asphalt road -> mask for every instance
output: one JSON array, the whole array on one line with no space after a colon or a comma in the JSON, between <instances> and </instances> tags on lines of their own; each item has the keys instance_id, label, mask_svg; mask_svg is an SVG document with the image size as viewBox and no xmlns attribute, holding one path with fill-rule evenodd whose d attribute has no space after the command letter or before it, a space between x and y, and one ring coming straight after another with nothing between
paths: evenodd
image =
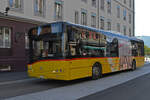
<instances>
[{"instance_id":1,"label":"asphalt road","mask_svg":"<svg viewBox=\"0 0 150 100\"><path fill-rule=\"evenodd\" d=\"M37 80L35 81L34 79L34 81L17 83L12 84L0 85L0 100L6 98L8 98L21 95L26 94L27 94L31 93L45 90L53 88L60 86L61 85L56 82L52 81L47 81Z\"/></svg>"},{"instance_id":2,"label":"asphalt road","mask_svg":"<svg viewBox=\"0 0 150 100\"><path fill-rule=\"evenodd\" d=\"M19 80L23 79L27 79L28 77L27 72L0 72L0 84L1 82L10 81Z\"/></svg>"},{"instance_id":3,"label":"asphalt road","mask_svg":"<svg viewBox=\"0 0 150 100\"><path fill-rule=\"evenodd\" d=\"M17 82L19 80L16 80L16 82L14 80L11 84L11 81L5 82L1 85L0 83L0 100L3 100L4 99L13 97L27 94L39 92L55 88L67 86L78 84L79 84L86 81L90 81L90 78L84 78L86 79L81 79L67 82L67 81L51 80L46 80L36 79L26 80L22 82Z\"/></svg>"},{"instance_id":4,"label":"asphalt road","mask_svg":"<svg viewBox=\"0 0 150 100\"><path fill-rule=\"evenodd\" d=\"M150 74L145 74L147 75L142 76L130 81L120 85L113 87L97 93L78 99L81 100L150 100Z\"/></svg>"},{"instance_id":5,"label":"asphalt road","mask_svg":"<svg viewBox=\"0 0 150 100\"><path fill-rule=\"evenodd\" d=\"M91 78L85 78L83 79L66 82L66 81L47 80L33 79L35 80L29 80L21 82L12 82L12 84L10 80L7 84L0 84L0 100L3 99L24 95L32 93L35 93L40 92L57 88L70 87L68 86L73 87L76 85L85 84L90 84L94 82L89 79ZM136 97L136 95L140 95L144 93L148 96L148 89L150 90L150 78L150 74L143 76L128 82L120 85L103 91L89 96L87 97L81 98L81 100L97 100L98 96L100 98L104 98L104 100L109 100L109 99L113 100L117 100L121 98L123 100L129 100L131 99L127 96L129 95L129 96L133 95L132 97ZM103 80L117 75L118 76L120 76L119 73L113 73L115 74L106 75L103 78ZM136 99L138 100L148 100L146 99ZM100 79L101 80L97 80L97 82L102 80ZM144 67L147 68L145 67L150 66L148 65ZM128 74L128 72L126 73L125 71L125 74ZM138 69L136 70L140 70L142 69ZM143 91L146 90L147 90L147 91ZM137 98L133 98L135 99ZM143 77L145 78L142 78ZM65 93L65 90L64 91ZM113 98L115 99L112 99Z\"/></svg>"}]
</instances>

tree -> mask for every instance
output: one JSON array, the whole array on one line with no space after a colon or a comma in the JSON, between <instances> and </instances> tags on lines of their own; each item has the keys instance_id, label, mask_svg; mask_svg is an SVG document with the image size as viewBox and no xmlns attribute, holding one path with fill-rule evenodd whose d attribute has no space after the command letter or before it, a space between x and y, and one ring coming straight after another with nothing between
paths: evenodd
<instances>
[{"instance_id":1,"label":"tree","mask_svg":"<svg viewBox=\"0 0 150 100\"><path fill-rule=\"evenodd\" d=\"M145 55L146 56L150 56L150 48L149 47L145 45L144 47Z\"/></svg>"}]
</instances>

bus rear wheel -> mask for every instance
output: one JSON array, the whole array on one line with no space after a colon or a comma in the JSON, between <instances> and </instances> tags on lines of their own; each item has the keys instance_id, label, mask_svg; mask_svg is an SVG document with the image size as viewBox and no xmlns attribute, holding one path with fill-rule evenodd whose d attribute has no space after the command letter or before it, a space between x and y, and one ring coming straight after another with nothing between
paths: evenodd
<instances>
[{"instance_id":1,"label":"bus rear wheel","mask_svg":"<svg viewBox=\"0 0 150 100\"><path fill-rule=\"evenodd\" d=\"M132 70L131 68L132 71L136 70L136 61L133 61L132 64Z\"/></svg>"},{"instance_id":2,"label":"bus rear wheel","mask_svg":"<svg viewBox=\"0 0 150 100\"><path fill-rule=\"evenodd\" d=\"M95 63L93 66L92 71L92 79L94 80L99 79L102 75L102 69L100 64L99 63Z\"/></svg>"}]
</instances>

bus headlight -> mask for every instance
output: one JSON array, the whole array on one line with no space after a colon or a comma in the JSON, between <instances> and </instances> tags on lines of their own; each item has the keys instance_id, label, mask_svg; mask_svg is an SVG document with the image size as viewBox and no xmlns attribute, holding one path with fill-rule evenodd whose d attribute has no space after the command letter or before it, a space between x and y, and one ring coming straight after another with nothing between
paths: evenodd
<instances>
[{"instance_id":1,"label":"bus headlight","mask_svg":"<svg viewBox=\"0 0 150 100\"><path fill-rule=\"evenodd\" d=\"M55 69L57 70L53 70L52 73L59 73L64 71L61 69Z\"/></svg>"},{"instance_id":2,"label":"bus headlight","mask_svg":"<svg viewBox=\"0 0 150 100\"><path fill-rule=\"evenodd\" d=\"M55 69L54 71L53 69L52 73L56 73Z\"/></svg>"}]
</instances>

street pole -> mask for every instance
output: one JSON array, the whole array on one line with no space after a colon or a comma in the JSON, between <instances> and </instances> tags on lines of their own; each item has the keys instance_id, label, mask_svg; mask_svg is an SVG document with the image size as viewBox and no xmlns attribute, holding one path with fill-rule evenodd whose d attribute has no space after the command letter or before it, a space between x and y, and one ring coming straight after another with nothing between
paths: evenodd
<instances>
[{"instance_id":1,"label":"street pole","mask_svg":"<svg viewBox=\"0 0 150 100\"><path fill-rule=\"evenodd\" d=\"M98 18L97 16L98 20L98 26L97 26L99 30L99 19L100 13L99 15L100 11L99 13L100 6L99 8L100 4L99 6L99 0L98 1L98 5L97 10L97 14Z\"/></svg>"},{"instance_id":2,"label":"street pole","mask_svg":"<svg viewBox=\"0 0 150 100\"><path fill-rule=\"evenodd\" d=\"M133 36L135 36L135 0L133 0Z\"/></svg>"}]
</instances>

